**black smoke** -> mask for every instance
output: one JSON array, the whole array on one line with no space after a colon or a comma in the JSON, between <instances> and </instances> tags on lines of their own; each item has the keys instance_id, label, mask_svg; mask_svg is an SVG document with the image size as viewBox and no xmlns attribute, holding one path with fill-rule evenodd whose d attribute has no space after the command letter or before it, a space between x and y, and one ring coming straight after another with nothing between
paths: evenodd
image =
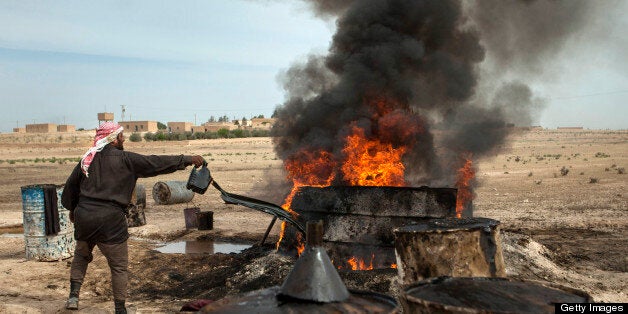
<instances>
[{"instance_id":1,"label":"black smoke","mask_svg":"<svg viewBox=\"0 0 628 314\"><path fill-rule=\"evenodd\" d=\"M298 152L324 150L341 159L345 138L355 126L364 129L368 137L399 147L410 147L403 160L406 170L406 180L411 185L431 184L452 185L463 155L476 159L497 153L514 125L530 125L534 120L535 112L542 108L543 101L534 97L524 80L506 81L498 76L499 71L482 71L482 66L489 63L500 67L533 65L538 67L557 50L568 36L583 26L590 6L588 1L540 1L372 0L336 1L309 1L317 16L336 18L336 31L327 55L322 56L312 55L305 61L295 64L280 76L286 92L286 101L275 110L276 123L272 131L276 152L283 161L296 157ZM344 184L340 174L334 184ZM489 73L484 82L481 73ZM543 33L539 28L551 28Z\"/></svg>"}]
</instances>

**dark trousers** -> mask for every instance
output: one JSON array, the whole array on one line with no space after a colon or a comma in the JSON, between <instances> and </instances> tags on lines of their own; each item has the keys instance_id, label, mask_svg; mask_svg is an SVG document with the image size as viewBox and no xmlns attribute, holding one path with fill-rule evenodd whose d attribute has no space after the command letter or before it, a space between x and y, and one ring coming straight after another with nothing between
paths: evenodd
<instances>
[{"instance_id":1,"label":"dark trousers","mask_svg":"<svg viewBox=\"0 0 628 314\"><path fill-rule=\"evenodd\" d=\"M92 253L94 246L97 246L101 252L106 258L111 272L111 278L113 294L115 300L126 300L127 294L128 270L128 245L127 241L116 244L92 243L84 241L77 241L70 272L70 280L82 283L86 273L88 264L92 261L93 257Z\"/></svg>"}]
</instances>

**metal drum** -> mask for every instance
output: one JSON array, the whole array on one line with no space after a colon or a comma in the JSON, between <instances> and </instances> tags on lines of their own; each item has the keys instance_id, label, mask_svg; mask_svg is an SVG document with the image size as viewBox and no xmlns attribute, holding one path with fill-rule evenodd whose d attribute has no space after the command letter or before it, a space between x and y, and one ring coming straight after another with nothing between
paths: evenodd
<instances>
[{"instance_id":1,"label":"metal drum","mask_svg":"<svg viewBox=\"0 0 628 314\"><path fill-rule=\"evenodd\" d=\"M593 301L586 292L549 283L530 281L518 281L505 278L483 277L444 277L431 278L406 287L400 296L400 300L404 313L554 313L556 303L588 303Z\"/></svg>"},{"instance_id":2,"label":"metal drum","mask_svg":"<svg viewBox=\"0 0 628 314\"><path fill-rule=\"evenodd\" d=\"M55 261L71 257L73 254L75 246L75 241L73 235L73 226L69 218L69 210L63 207L60 201L61 200L62 186L50 185L32 185L21 187L23 208L23 225L25 240L26 259L35 259L41 261ZM44 188L51 187L56 187L58 202L57 202L59 217L60 232L53 235L46 235L45 226L45 211Z\"/></svg>"},{"instance_id":3,"label":"metal drum","mask_svg":"<svg viewBox=\"0 0 628 314\"><path fill-rule=\"evenodd\" d=\"M159 181L153 186L152 195L155 202L159 205L164 205L182 203L190 202L194 196L194 192L186 188L186 182L182 181L169 181L163 182Z\"/></svg>"}]
</instances>

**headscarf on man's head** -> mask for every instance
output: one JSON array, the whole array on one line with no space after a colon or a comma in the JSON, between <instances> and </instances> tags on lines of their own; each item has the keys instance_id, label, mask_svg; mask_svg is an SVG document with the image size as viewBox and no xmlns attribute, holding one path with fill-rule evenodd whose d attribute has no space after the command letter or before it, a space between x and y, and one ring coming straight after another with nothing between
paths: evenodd
<instances>
[{"instance_id":1,"label":"headscarf on man's head","mask_svg":"<svg viewBox=\"0 0 628 314\"><path fill-rule=\"evenodd\" d=\"M108 144L116 140L117 136L125 129L117 123L107 121L99 125L97 129L93 144L91 148L82 156L81 163L81 169L84 174L88 177L88 170L90 165L93 160L94 156L99 152Z\"/></svg>"}]
</instances>

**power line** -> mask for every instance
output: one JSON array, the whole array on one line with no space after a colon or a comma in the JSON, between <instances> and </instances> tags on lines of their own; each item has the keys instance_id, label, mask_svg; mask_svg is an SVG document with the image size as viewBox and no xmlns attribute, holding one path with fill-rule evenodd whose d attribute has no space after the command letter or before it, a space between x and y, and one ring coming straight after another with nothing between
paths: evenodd
<instances>
[{"instance_id":1,"label":"power line","mask_svg":"<svg viewBox=\"0 0 628 314\"><path fill-rule=\"evenodd\" d=\"M254 108L232 109L212 109L196 107L173 108L173 107L166 108L162 107L150 106L137 106L133 105L132 108L134 109L157 110L170 110L183 111L206 112L237 112L257 110L266 110L273 109L268 107L262 108L263 107Z\"/></svg>"},{"instance_id":2,"label":"power line","mask_svg":"<svg viewBox=\"0 0 628 314\"><path fill-rule=\"evenodd\" d=\"M595 93L579 95L569 96L559 97L549 98L549 100L554 100L573 99L589 97L605 95L628 93L628 90L618 90L616 91L612 91Z\"/></svg>"}]
</instances>

